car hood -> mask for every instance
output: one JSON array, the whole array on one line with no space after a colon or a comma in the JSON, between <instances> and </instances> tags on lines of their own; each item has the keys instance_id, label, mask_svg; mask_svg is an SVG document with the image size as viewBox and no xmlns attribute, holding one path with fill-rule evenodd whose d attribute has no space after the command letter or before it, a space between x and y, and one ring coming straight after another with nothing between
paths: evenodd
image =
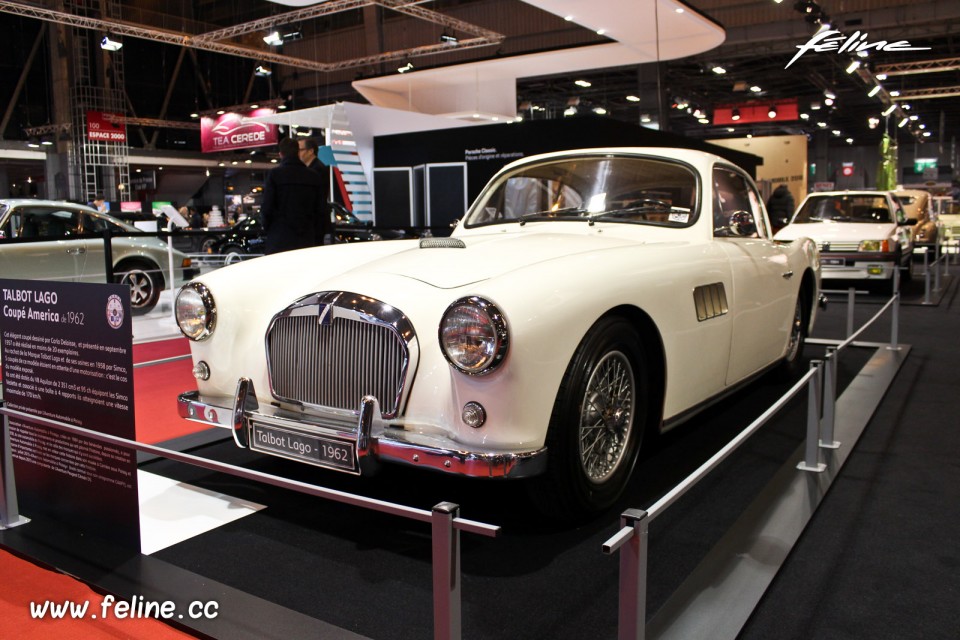
<instances>
[{"instance_id":1,"label":"car hood","mask_svg":"<svg viewBox=\"0 0 960 640\"><path fill-rule=\"evenodd\" d=\"M793 240L803 237L808 237L817 242L854 241L888 238L895 233L896 225L891 223L791 223L776 233L775 240Z\"/></svg>"},{"instance_id":2,"label":"car hood","mask_svg":"<svg viewBox=\"0 0 960 640\"><path fill-rule=\"evenodd\" d=\"M440 289L451 289L505 275L528 266L572 255L638 244L636 240L588 231L577 233L496 233L465 236L461 238L433 238L424 240L424 248L419 240L396 240L324 246L267 256L215 271L202 278L213 285L222 278L239 277L251 282L263 281L264 286L281 281L296 281L299 286L316 290L337 288L337 281L376 278L383 275L412 279Z\"/></svg>"}]
</instances>

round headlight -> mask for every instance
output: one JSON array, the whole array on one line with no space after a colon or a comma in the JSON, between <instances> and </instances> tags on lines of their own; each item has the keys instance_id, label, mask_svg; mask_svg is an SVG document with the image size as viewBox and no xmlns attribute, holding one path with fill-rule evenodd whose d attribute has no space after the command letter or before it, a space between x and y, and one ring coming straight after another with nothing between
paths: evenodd
<instances>
[{"instance_id":1,"label":"round headlight","mask_svg":"<svg viewBox=\"0 0 960 640\"><path fill-rule=\"evenodd\" d=\"M184 286L177 295L175 306L175 314L177 322L182 333L191 340L199 341L208 338L213 332L216 322L216 309L213 298L206 286L198 282L191 282Z\"/></svg>"},{"instance_id":2,"label":"round headlight","mask_svg":"<svg viewBox=\"0 0 960 640\"><path fill-rule=\"evenodd\" d=\"M490 372L497 368L506 355L508 344L508 333L505 318L493 303L475 296L458 300L449 306L442 317L439 330L439 338L442 351L449 362L460 371L472 375L482 375Z\"/></svg>"}]
</instances>

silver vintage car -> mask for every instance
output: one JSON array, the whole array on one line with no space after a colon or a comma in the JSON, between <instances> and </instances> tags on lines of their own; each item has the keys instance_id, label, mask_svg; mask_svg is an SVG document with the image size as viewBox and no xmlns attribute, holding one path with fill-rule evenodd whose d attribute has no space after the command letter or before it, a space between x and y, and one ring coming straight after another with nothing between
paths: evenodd
<instances>
[{"instance_id":1,"label":"silver vintage car","mask_svg":"<svg viewBox=\"0 0 960 640\"><path fill-rule=\"evenodd\" d=\"M142 233L136 228L88 206L62 201L27 199L0 200L0 272L6 278L37 279L84 282L106 282L106 265L103 232L108 229L114 235L135 233L139 235L111 238L112 264L115 281L130 284L132 312L145 314L156 305L162 290L168 286L170 256L166 242ZM173 249L174 288L198 274L191 266L191 258L179 251Z\"/></svg>"}]
</instances>

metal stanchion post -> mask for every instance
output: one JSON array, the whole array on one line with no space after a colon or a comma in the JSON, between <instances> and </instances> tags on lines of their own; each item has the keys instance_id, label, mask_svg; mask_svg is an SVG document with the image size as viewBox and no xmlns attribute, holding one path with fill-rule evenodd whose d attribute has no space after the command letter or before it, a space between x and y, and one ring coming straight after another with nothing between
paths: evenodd
<instances>
[{"instance_id":1,"label":"metal stanchion post","mask_svg":"<svg viewBox=\"0 0 960 640\"><path fill-rule=\"evenodd\" d=\"M820 414L822 379L822 360L812 360L810 366L817 369L817 374L810 377L808 385L807 429L806 434L804 460L797 465L797 469L805 471L820 472L826 470L826 465L818 461L819 450L817 446L820 427Z\"/></svg>"},{"instance_id":2,"label":"metal stanchion post","mask_svg":"<svg viewBox=\"0 0 960 640\"><path fill-rule=\"evenodd\" d=\"M823 368L822 407L821 433L818 447L834 449L839 448L840 443L834 440L837 388L838 367L839 351L834 347L828 346Z\"/></svg>"},{"instance_id":3,"label":"metal stanchion post","mask_svg":"<svg viewBox=\"0 0 960 640\"><path fill-rule=\"evenodd\" d=\"M459 506L449 502L442 502L432 508L432 558L433 580L434 630L434 640L459 640L461 636L461 601L460 586L461 582L459 532L453 525L453 520L459 516Z\"/></svg>"},{"instance_id":4,"label":"metal stanchion post","mask_svg":"<svg viewBox=\"0 0 960 640\"><path fill-rule=\"evenodd\" d=\"M928 256L929 252L927 248L924 248L923 256L924 262L924 269L925 291L923 304L931 304L931 279Z\"/></svg>"},{"instance_id":5,"label":"metal stanchion post","mask_svg":"<svg viewBox=\"0 0 960 640\"><path fill-rule=\"evenodd\" d=\"M894 287L895 291L893 305L891 312L891 340L888 349L893 350L899 350L898 339L899 311L900 303L899 280L897 273Z\"/></svg>"},{"instance_id":6,"label":"metal stanchion post","mask_svg":"<svg viewBox=\"0 0 960 640\"><path fill-rule=\"evenodd\" d=\"M941 288L941 273L940 257L938 249L936 246L934 258L935 256L934 265L935 269L934 276L934 290L939 292Z\"/></svg>"},{"instance_id":7,"label":"metal stanchion post","mask_svg":"<svg viewBox=\"0 0 960 640\"><path fill-rule=\"evenodd\" d=\"M10 429L8 417L3 415L2 422L2 434L0 434L0 530L24 524L30 520L23 517L19 514L15 479L10 441Z\"/></svg>"},{"instance_id":8,"label":"metal stanchion post","mask_svg":"<svg viewBox=\"0 0 960 640\"><path fill-rule=\"evenodd\" d=\"M853 287L848 288L847 303L846 330L845 338L849 338L854 332L854 312L856 293L856 289Z\"/></svg>"},{"instance_id":9,"label":"metal stanchion post","mask_svg":"<svg viewBox=\"0 0 960 640\"><path fill-rule=\"evenodd\" d=\"M620 553L618 633L619 640L643 640L645 636L647 563L648 543L648 521L646 512L638 509L629 509L621 515L621 527L633 527L633 535Z\"/></svg>"}]
</instances>

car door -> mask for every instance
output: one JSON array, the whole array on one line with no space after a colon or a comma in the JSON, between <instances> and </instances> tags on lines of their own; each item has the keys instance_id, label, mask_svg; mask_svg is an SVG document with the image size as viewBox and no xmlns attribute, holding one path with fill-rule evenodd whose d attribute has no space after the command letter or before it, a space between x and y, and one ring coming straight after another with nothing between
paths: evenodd
<instances>
[{"instance_id":1,"label":"car door","mask_svg":"<svg viewBox=\"0 0 960 640\"><path fill-rule=\"evenodd\" d=\"M9 238L0 249L0 263L4 277L15 278L53 280L67 282L76 281L84 268L86 250L82 242L78 241L76 232L79 221L77 214L67 207L55 206L28 205L12 208L3 224L4 237Z\"/></svg>"},{"instance_id":2,"label":"car door","mask_svg":"<svg viewBox=\"0 0 960 640\"><path fill-rule=\"evenodd\" d=\"M714 237L726 255L733 278L733 290L727 293L732 314L732 335L726 381L729 386L771 364L781 355L785 346L796 302L797 280L803 275L791 271L786 251L782 246L772 242L769 224L756 187L746 175L732 166L716 165L713 171Z\"/></svg>"},{"instance_id":3,"label":"car door","mask_svg":"<svg viewBox=\"0 0 960 640\"><path fill-rule=\"evenodd\" d=\"M83 271L80 275L80 280L86 282L104 283L106 276L105 251L103 233L108 228L113 235L127 233L125 229L103 216L91 211L81 210L78 212L80 219L80 234L83 240L86 259Z\"/></svg>"}]
</instances>

